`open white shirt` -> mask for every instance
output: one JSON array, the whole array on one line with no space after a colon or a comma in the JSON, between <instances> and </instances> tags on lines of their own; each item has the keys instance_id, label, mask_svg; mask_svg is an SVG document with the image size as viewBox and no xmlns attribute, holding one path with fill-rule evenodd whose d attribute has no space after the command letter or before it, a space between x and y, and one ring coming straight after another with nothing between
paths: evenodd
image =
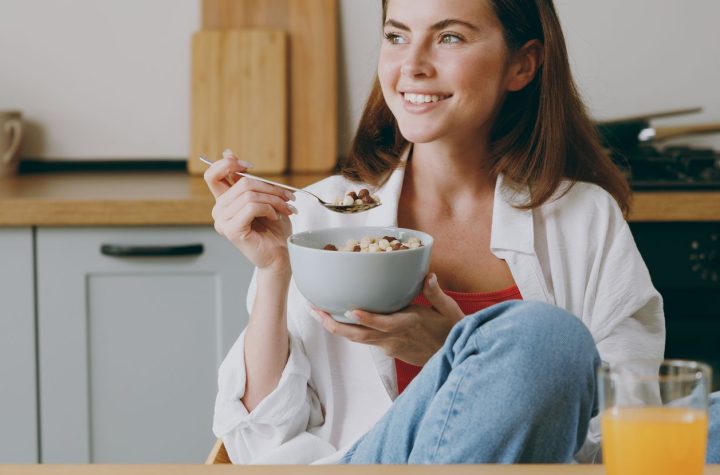
<instances>
[{"instance_id":1,"label":"open white shirt","mask_svg":"<svg viewBox=\"0 0 720 475\"><path fill-rule=\"evenodd\" d=\"M593 184L577 183L567 194L534 210L519 210L512 205L527 198L527 192L515 193L500 176L496 185L491 234L491 249L494 255L506 261L524 300L546 302L563 308L580 318L590 331L603 361L644 360L648 365L659 364L663 357L665 333L662 299L653 286L648 272L618 205L606 191ZM374 347L355 343L327 333L308 311L307 302L291 281L287 306L290 337L290 356L277 388L249 414L241 401L245 386L244 333L240 335L220 366L213 427L214 434L222 440L233 463L263 463L276 464L333 463L388 410L397 394L394 360ZM397 213L405 166L399 166L376 192L383 205L369 212L351 215L328 212L302 193L297 194L299 215L292 217L293 232L337 226L397 226ZM347 191L359 189L359 185L340 176L332 176L309 187L310 191L328 199L343 196ZM599 446L599 426L597 416L592 422L585 445L576 458L579 462L594 462ZM254 278L248 293L248 310L256 295Z\"/></svg>"}]
</instances>

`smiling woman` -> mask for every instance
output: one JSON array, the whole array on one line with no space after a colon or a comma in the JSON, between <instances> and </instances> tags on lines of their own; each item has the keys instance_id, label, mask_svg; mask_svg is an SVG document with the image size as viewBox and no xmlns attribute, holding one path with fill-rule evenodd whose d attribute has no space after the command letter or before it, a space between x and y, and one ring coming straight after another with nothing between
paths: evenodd
<instances>
[{"instance_id":1,"label":"smiling woman","mask_svg":"<svg viewBox=\"0 0 720 475\"><path fill-rule=\"evenodd\" d=\"M598 461L599 445L594 369L600 361L638 360L649 372L658 367L663 355L664 325L661 297L654 288L622 214L628 207L628 185L602 150L574 86L558 18L551 0L384 0L383 4L383 40L375 83L342 173L308 187L312 192L327 196L362 187L373 189L384 205L354 217L324 212L299 195L291 213L280 191L243 178L231 185L224 178L247 167L230 154L209 169L205 178L216 199L214 226L258 267L248 297L251 320L221 366L213 429L235 463L462 463ZM419 295L406 307L385 315L359 308L344 314L351 323L337 322L326 309L310 306L292 276L286 243L290 235L327 228L360 226L399 227L423 232L434 238L429 270ZM347 267L343 284L374 279ZM319 262L311 267L320 285L331 273ZM361 302L363 285L357 285L357 302Z\"/></svg>"},{"instance_id":2,"label":"smiling woman","mask_svg":"<svg viewBox=\"0 0 720 475\"><path fill-rule=\"evenodd\" d=\"M534 208L551 198L563 179L585 181L598 184L611 193L626 214L630 205L630 189L622 175L604 152L572 79L564 38L557 15L551 2L493 0L464 3L460 18L444 18L423 32L415 31L388 14L389 0L383 0L384 35L386 40L382 48L379 79L374 86L343 173L351 180L376 183L387 171L396 167L401 153L412 140L397 113L404 100L407 104L407 113L416 113L432 109L422 104L438 102L435 97L449 98L458 93L455 103L477 104L479 114L458 118L462 129L468 129L486 142L490 155L482 164L496 174L502 173L519 185L533 184L534 192L527 205ZM426 76L420 68L414 72L423 77L414 84L409 76L400 82L393 74L434 63L411 63L419 58L428 58L424 53L431 53L443 62L432 67L440 68L441 75ZM444 80L455 80L459 91L432 91ZM395 46L417 55L401 67L395 63L401 55ZM476 24L461 19L472 17L472 9L482 12ZM517 72L511 84L507 74ZM411 108L419 102L420 108Z\"/></svg>"}]
</instances>

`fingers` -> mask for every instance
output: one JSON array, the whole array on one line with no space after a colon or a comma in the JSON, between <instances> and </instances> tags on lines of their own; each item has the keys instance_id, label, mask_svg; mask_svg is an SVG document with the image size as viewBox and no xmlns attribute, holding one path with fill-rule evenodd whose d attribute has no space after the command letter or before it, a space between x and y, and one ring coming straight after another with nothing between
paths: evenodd
<instances>
[{"instance_id":1,"label":"fingers","mask_svg":"<svg viewBox=\"0 0 720 475\"><path fill-rule=\"evenodd\" d=\"M325 330L334 335L343 337L354 342L366 344L370 344L382 338L382 333L376 330L358 325L340 323L333 319L328 313L313 307L313 310L320 319L320 323L324 326Z\"/></svg>"},{"instance_id":2,"label":"fingers","mask_svg":"<svg viewBox=\"0 0 720 475\"><path fill-rule=\"evenodd\" d=\"M212 195L217 199L229 189L234 181L229 181L228 177L236 172L242 172L246 170L237 163L224 159L216 162L206 170L203 177Z\"/></svg>"},{"instance_id":3,"label":"fingers","mask_svg":"<svg viewBox=\"0 0 720 475\"><path fill-rule=\"evenodd\" d=\"M354 310L351 316L345 315L356 321L361 325L378 331L382 333L391 333L396 330L405 326L407 319L405 314L401 313L389 314L391 315L376 314L360 310Z\"/></svg>"},{"instance_id":4,"label":"fingers","mask_svg":"<svg viewBox=\"0 0 720 475\"><path fill-rule=\"evenodd\" d=\"M245 240L253 230L253 224L256 219L265 218L271 221L278 221L281 216L288 216L298 213L296 209L282 198L275 195L253 191L245 191L234 201L228 203L227 200L218 199L212 211L216 231L234 242ZM242 188L241 183L237 183L226 194L231 193L236 188Z\"/></svg>"},{"instance_id":5,"label":"fingers","mask_svg":"<svg viewBox=\"0 0 720 475\"><path fill-rule=\"evenodd\" d=\"M245 165L238 165L236 160L226 153L226 158L214 164L205 176L214 187L214 193L220 193L216 198L216 203L212 211L212 215L215 221L215 229L222 235L236 239L245 239L241 236L247 236L251 229L252 222L258 218L266 218L272 221L277 221L281 215L288 216L298 213L296 209L287 202L296 198L293 193L278 187L252 179L241 178L231 186L221 178L226 171L243 169ZM224 166L219 166L222 162L226 162Z\"/></svg>"},{"instance_id":6,"label":"fingers","mask_svg":"<svg viewBox=\"0 0 720 475\"><path fill-rule=\"evenodd\" d=\"M253 230L252 225L255 220L259 218L266 218L272 221L278 221L280 217L277 212L271 205L263 203L251 203L246 206L236 215L225 221L216 221L215 228L218 233L224 236L233 242L244 240Z\"/></svg>"},{"instance_id":7,"label":"fingers","mask_svg":"<svg viewBox=\"0 0 720 475\"><path fill-rule=\"evenodd\" d=\"M217 199L230 188L232 182L228 182L227 178L237 172L244 172L251 167L250 163L237 160L231 153L229 154L224 154L224 158L217 161L206 170L204 174L204 179L213 195Z\"/></svg>"},{"instance_id":8,"label":"fingers","mask_svg":"<svg viewBox=\"0 0 720 475\"><path fill-rule=\"evenodd\" d=\"M213 209L213 218L217 220L229 219L239 214L245 208L252 203L271 205L277 212L288 216L298 211L293 206L288 203L286 198L250 190L242 192L237 198L231 201L224 199L224 196L219 199ZM230 193L241 184L237 183L226 195Z\"/></svg>"},{"instance_id":9,"label":"fingers","mask_svg":"<svg viewBox=\"0 0 720 475\"><path fill-rule=\"evenodd\" d=\"M444 316L456 321L458 321L464 317L464 314L457 303L453 299L443 292L438 283L436 274L432 273L426 277L423 289L423 293L435 310Z\"/></svg>"},{"instance_id":10,"label":"fingers","mask_svg":"<svg viewBox=\"0 0 720 475\"><path fill-rule=\"evenodd\" d=\"M228 159L236 160L237 161L244 167L248 169L255 167L252 163L242 160L239 159L234 153L231 149L226 149L223 153L223 158Z\"/></svg>"},{"instance_id":11,"label":"fingers","mask_svg":"<svg viewBox=\"0 0 720 475\"><path fill-rule=\"evenodd\" d=\"M290 191L254 179L238 177L240 179L231 187L230 187L220 196L216 200L220 205L225 205L236 200L245 193L252 192L259 194L271 195L279 198L286 202L296 200L295 195Z\"/></svg>"}]
</instances>

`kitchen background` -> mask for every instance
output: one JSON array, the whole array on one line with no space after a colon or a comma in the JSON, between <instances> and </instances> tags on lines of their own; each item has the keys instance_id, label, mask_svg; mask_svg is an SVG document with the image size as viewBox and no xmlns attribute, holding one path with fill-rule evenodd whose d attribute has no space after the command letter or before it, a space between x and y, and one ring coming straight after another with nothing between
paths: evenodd
<instances>
[{"instance_id":1,"label":"kitchen background","mask_svg":"<svg viewBox=\"0 0 720 475\"><path fill-rule=\"evenodd\" d=\"M200 0L52 0L0 0L0 109L19 108L30 125L22 156L47 159L174 159L187 157L189 151L190 37L200 26ZM576 78L593 115L599 120L697 106L704 108L703 113L659 121L674 123L720 122L720 56L717 52L720 36L716 23L720 15L720 3L716 0L697 0L682 2L675 0L557 0L557 7L563 23ZM339 0L339 152L347 150L373 76L380 38L380 0ZM720 146L720 135L692 138L692 143Z\"/></svg>"},{"instance_id":2,"label":"kitchen background","mask_svg":"<svg viewBox=\"0 0 720 475\"><path fill-rule=\"evenodd\" d=\"M0 179L0 462L108 463L201 462L215 440L210 429L217 366L245 323L244 295L253 267L211 228L212 201L201 178L190 177L181 169L131 172L110 167L116 161L179 163L190 155L191 37L203 25L200 0L0 0L0 110L22 110L25 128L22 155L26 161L48 166L69 161L79 165L101 162L105 171L30 172ZM701 106L699 113L653 120L653 127L720 122L719 0L556 0L566 35L576 80L597 121ZM634 138L628 150L650 160L638 160L632 172L657 190L636 195L637 209L630 225L656 285L665 297L668 331L668 355L709 360L720 376L720 268L720 161L712 149L720 150L720 133L678 137L674 143L694 147L680 155L654 156L654 147L635 147ZM338 0L337 154L346 153L373 77L380 39L380 0ZM281 177L301 186L321 176L315 175ZM202 0L226 7L236 0ZM680 183L685 192L670 191Z\"/></svg>"}]
</instances>

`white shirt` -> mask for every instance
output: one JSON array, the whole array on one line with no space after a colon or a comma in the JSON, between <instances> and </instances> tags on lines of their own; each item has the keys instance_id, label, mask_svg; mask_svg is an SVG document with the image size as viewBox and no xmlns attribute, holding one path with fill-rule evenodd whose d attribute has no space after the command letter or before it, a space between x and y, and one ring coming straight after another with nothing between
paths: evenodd
<instances>
[{"instance_id":1,"label":"white shirt","mask_svg":"<svg viewBox=\"0 0 720 475\"><path fill-rule=\"evenodd\" d=\"M491 250L495 256L506 261L524 300L545 302L559 306L580 318L590 331L603 361L643 360L649 365L658 364L663 358L665 335L662 299L651 283L651 279L617 203L605 190L593 184L577 183L567 194L534 210L518 210L511 203L526 198L527 192L514 195L501 176L496 185L491 234ZM245 385L244 332L238 339L220 366L213 427L215 435L221 438L233 463L333 463L388 410L397 394L394 360L375 348L330 335L308 312L307 302L291 281L287 305L290 340L289 359L276 389L249 414L241 401ZM292 218L293 232L337 226L397 226L397 210L405 169L401 165L376 192L383 205L366 213L346 215L325 211L311 198L297 194L297 204L300 214ZM340 176L332 176L309 187L310 191L330 199L343 196L347 191L360 189L358 185ZM581 462L594 462L599 446L599 426L597 416L593 421L585 444L576 459ZM249 311L255 296L255 279L247 292Z\"/></svg>"}]
</instances>

